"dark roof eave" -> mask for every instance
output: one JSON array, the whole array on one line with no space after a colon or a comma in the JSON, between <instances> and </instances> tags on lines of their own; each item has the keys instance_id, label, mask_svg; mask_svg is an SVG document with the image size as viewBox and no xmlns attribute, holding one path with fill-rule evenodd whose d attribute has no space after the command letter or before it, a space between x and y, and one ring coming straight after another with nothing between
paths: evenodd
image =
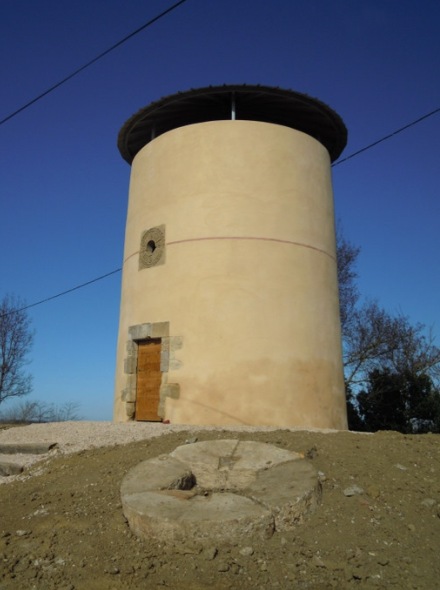
<instances>
[{"instance_id":1,"label":"dark roof eave","mask_svg":"<svg viewBox=\"0 0 440 590\"><path fill-rule=\"evenodd\" d=\"M240 85L226 85L189 90L182 92L160 99L143 108L130 118L121 129L118 138L118 148L123 158L130 164L138 152L155 137L172 129L200 122L229 119L231 115L231 105L233 96L236 106L237 119L262 121L287 126L307 133L322 143L328 151L333 162L340 156L347 142L347 130L340 116L319 100L300 93L275 87Z\"/></svg>"}]
</instances>

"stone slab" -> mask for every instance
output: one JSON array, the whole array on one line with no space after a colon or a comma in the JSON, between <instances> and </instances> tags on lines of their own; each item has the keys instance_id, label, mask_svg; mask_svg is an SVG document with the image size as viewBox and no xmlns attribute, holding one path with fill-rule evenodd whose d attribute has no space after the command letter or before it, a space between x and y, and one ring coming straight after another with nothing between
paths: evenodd
<instances>
[{"instance_id":1,"label":"stone slab","mask_svg":"<svg viewBox=\"0 0 440 590\"><path fill-rule=\"evenodd\" d=\"M22 466L16 463L10 462L0 461L0 476L8 476L20 474L23 470Z\"/></svg>"},{"instance_id":2,"label":"stone slab","mask_svg":"<svg viewBox=\"0 0 440 590\"><path fill-rule=\"evenodd\" d=\"M190 465L199 486L211 489L241 489L255 481L258 472L279 464L303 458L300 454L284 450L272 445L250 441L240 441L233 439L226 439L217 441L206 441L191 445L180 446L169 455L189 465Z\"/></svg>"},{"instance_id":3,"label":"stone slab","mask_svg":"<svg viewBox=\"0 0 440 590\"><path fill-rule=\"evenodd\" d=\"M299 454L263 443L226 439L191 444L180 446L168 455L164 455L142 462L129 471L121 484L121 495L123 511L133 532L141 537L166 542L190 538L223 540L257 534L264 538L270 537L275 530L289 530L302 521L305 514L315 509L320 502L321 490L316 470Z\"/></svg>"},{"instance_id":4,"label":"stone slab","mask_svg":"<svg viewBox=\"0 0 440 590\"><path fill-rule=\"evenodd\" d=\"M26 454L31 455L40 454L44 454L48 452L57 446L57 443L2 443L0 446L0 454Z\"/></svg>"},{"instance_id":5,"label":"stone slab","mask_svg":"<svg viewBox=\"0 0 440 590\"><path fill-rule=\"evenodd\" d=\"M123 480L121 487L121 494L123 497L146 492L171 489L185 489L183 481L186 478L190 477L192 473L188 466L168 455L161 455L153 459L146 461L140 463L130 470Z\"/></svg>"},{"instance_id":6,"label":"stone slab","mask_svg":"<svg viewBox=\"0 0 440 590\"><path fill-rule=\"evenodd\" d=\"M214 538L218 540L228 540L231 536L257 534L263 538L270 537L273 533L274 526L271 512L246 497L231 493L203 495L189 495L185 490L179 498L177 492L146 492L124 497L124 514L130 524L130 527L135 534L146 539L155 539L162 542L184 541L188 539L203 539Z\"/></svg>"},{"instance_id":7,"label":"stone slab","mask_svg":"<svg viewBox=\"0 0 440 590\"><path fill-rule=\"evenodd\" d=\"M299 460L277 465L272 468L258 472L256 479L244 492L247 496L271 510L275 520L275 528L279 531L291 530L304 520L304 516L308 513L315 510L321 501L322 489L316 471L311 464L304 460Z\"/></svg>"}]
</instances>

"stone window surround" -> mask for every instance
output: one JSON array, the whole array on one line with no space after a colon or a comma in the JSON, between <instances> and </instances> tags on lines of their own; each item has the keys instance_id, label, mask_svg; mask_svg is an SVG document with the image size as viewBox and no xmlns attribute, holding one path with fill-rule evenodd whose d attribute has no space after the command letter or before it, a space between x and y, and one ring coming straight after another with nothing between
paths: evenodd
<instances>
[{"instance_id":1,"label":"stone window surround","mask_svg":"<svg viewBox=\"0 0 440 590\"><path fill-rule=\"evenodd\" d=\"M139 270L165 264L165 225L160 225L144 231L141 236L139 254Z\"/></svg>"},{"instance_id":2,"label":"stone window surround","mask_svg":"<svg viewBox=\"0 0 440 590\"><path fill-rule=\"evenodd\" d=\"M124 360L124 372L126 376L126 387L122 390L121 399L125 404L126 414L129 420L134 420L136 403L138 343L147 341L150 339L161 339L161 357L160 368L162 375L159 397L158 415L163 419L165 416L165 401L167 397L178 399L180 395L180 388L178 383L168 383L168 372L170 369L175 370L180 368L181 362L176 359L174 353L182 347L182 337L169 337L169 322L159 322L157 323L146 323L130 326L128 330L128 338L126 346L127 355Z\"/></svg>"}]
</instances>

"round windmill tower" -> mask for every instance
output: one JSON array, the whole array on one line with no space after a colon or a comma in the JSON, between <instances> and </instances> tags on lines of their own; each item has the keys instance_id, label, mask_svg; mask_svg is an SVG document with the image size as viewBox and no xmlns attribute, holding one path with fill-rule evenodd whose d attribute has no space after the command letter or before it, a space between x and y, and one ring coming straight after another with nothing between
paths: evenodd
<instances>
[{"instance_id":1,"label":"round windmill tower","mask_svg":"<svg viewBox=\"0 0 440 590\"><path fill-rule=\"evenodd\" d=\"M114 420L168 420L173 423L229 425L239 424L343 429L347 427L342 363L333 204L330 165L345 148L347 133L341 118L325 104L299 93L265 86L232 85L197 89L166 97L142 109L125 123L120 132L118 146L122 156L132 166L126 229L114 406Z\"/></svg>"}]
</instances>

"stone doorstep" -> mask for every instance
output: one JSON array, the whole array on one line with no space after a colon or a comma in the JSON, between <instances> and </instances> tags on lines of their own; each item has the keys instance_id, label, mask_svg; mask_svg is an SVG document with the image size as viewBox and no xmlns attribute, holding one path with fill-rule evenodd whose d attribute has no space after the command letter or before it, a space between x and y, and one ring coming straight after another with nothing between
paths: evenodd
<instances>
[{"instance_id":1,"label":"stone doorstep","mask_svg":"<svg viewBox=\"0 0 440 590\"><path fill-rule=\"evenodd\" d=\"M25 465L15 461L10 461L3 458L3 456L16 455L21 455L17 460L22 460L26 457L46 454L57 447L58 443L0 443L0 477L7 477L13 475L17 475L23 472Z\"/></svg>"},{"instance_id":2,"label":"stone doorstep","mask_svg":"<svg viewBox=\"0 0 440 590\"><path fill-rule=\"evenodd\" d=\"M0 443L0 454L22 454L33 455L44 454L48 452L56 447L58 443Z\"/></svg>"},{"instance_id":3,"label":"stone doorstep","mask_svg":"<svg viewBox=\"0 0 440 590\"><path fill-rule=\"evenodd\" d=\"M22 473L23 469L23 466L19 464L11 462L0 461L0 476L7 476L16 475Z\"/></svg>"},{"instance_id":4,"label":"stone doorstep","mask_svg":"<svg viewBox=\"0 0 440 590\"><path fill-rule=\"evenodd\" d=\"M321 488L316 470L299 454L263 443L233 440L220 440L203 442L180 446L168 455L164 455L142 462L129 471L121 484L121 496L124 513L133 532L142 538L153 538L159 541L174 541L187 538L212 538L226 541L232 537L245 537L251 533L257 534L263 538L268 538L276 531L291 530L303 520L304 515L317 507L321 498Z\"/></svg>"}]
</instances>

